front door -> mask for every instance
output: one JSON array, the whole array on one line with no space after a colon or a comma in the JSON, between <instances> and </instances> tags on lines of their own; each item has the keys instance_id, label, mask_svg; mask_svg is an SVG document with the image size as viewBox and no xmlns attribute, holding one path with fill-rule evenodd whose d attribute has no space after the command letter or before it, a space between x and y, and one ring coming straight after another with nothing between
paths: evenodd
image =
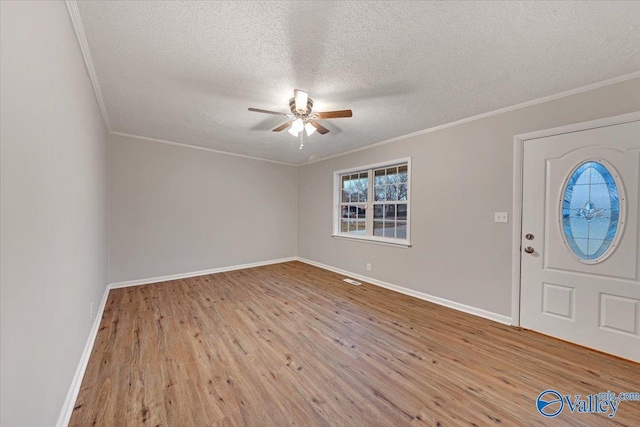
<instances>
[{"instance_id":1,"label":"front door","mask_svg":"<svg viewBox=\"0 0 640 427\"><path fill-rule=\"evenodd\" d=\"M524 141L520 322L522 327L640 362L640 302L639 215L640 121L626 123Z\"/></svg>"}]
</instances>

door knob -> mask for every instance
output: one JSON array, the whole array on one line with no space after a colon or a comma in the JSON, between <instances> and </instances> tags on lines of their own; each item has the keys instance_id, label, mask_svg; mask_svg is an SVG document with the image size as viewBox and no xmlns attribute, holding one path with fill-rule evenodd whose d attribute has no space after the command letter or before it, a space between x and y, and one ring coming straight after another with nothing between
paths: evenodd
<instances>
[{"instance_id":1,"label":"door knob","mask_svg":"<svg viewBox=\"0 0 640 427\"><path fill-rule=\"evenodd\" d=\"M524 250L526 253L531 254L534 252L534 248L533 248L530 246L529 246L524 249Z\"/></svg>"}]
</instances>

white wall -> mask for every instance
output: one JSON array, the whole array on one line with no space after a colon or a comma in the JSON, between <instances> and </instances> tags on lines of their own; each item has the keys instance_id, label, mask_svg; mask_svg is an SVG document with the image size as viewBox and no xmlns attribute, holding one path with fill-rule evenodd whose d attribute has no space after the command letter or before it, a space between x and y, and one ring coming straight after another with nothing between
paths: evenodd
<instances>
[{"instance_id":1,"label":"white wall","mask_svg":"<svg viewBox=\"0 0 640 427\"><path fill-rule=\"evenodd\" d=\"M640 78L604 87L383 145L299 168L298 193L298 256L427 294L506 316L511 314L511 254L512 224L493 223L495 211L511 211L513 174L513 135L640 110ZM411 229L413 248L400 248L332 238L332 188L334 171L404 157L412 157L412 195ZM372 272L366 271L365 264L372 263Z\"/></svg>"},{"instance_id":2,"label":"white wall","mask_svg":"<svg viewBox=\"0 0 640 427\"><path fill-rule=\"evenodd\" d=\"M107 234L106 205L107 201L106 132L65 5L61 2L3 2L0 7L0 65L1 121L0 138L1 168L1 275L1 412L0 423L4 426L50 426L55 424L69 388L93 322L90 316L90 302L98 309L107 281Z\"/></svg>"},{"instance_id":3,"label":"white wall","mask_svg":"<svg viewBox=\"0 0 640 427\"><path fill-rule=\"evenodd\" d=\"M295 167L137 138L109 135L109 282L112 283L180 274L295 256L297 236L297 171Z\"/></svg>"}]
</instances>

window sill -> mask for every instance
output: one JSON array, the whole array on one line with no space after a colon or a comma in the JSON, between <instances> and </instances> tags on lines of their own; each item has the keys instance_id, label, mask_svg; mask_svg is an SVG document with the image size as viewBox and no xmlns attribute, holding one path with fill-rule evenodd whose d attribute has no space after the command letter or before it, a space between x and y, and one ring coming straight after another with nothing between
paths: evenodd
<instances>
[{"instance_id":1,"label":"window sill","mask_svg":"<svg viewBox=\"0 0 640 427\"><path fill-rule=\"evenodd\" d=\"M400 240L369 236L352 236L341 234L333 234L332 237L334 238L355 241L366 243L370 243L382 245L389 246L404 248L408 248L412 246L409 240Z\"/></svg>"}]
</instances>

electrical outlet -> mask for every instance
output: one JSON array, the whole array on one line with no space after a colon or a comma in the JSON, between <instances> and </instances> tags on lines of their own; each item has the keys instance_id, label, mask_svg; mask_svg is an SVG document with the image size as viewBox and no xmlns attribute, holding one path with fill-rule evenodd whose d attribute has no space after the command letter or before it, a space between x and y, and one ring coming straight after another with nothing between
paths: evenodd
<instances>
[{"instance_id":1,"label":"electrical outlet","mask_svg":"<svg viewBox=\"0 0 640 427\"><path fill-rule=\"evenodd\" d=\"M508 212L495 212L494 215L494 222L499 223L508 223Z\"/></svg>"},{"instance_id":2,"label":"electrical outlet","mask_svg":"<svg viewBox=\"0 0 640 427\"><path fill-rule=\"evenodd\" d=\"M366 269L367 271L371 271L372 265L371 267L371 263L367 263L366 265Z\"/></svg>"},{"instance_id":3,"label":"electrical outlet","mask_svg":"<svg viewBox=\"0 0 640 427\"><path fill-rule=\"evenodd\" d=\"M92 320L94 317L94 303L92 303L94 302L90 303L90 314Z\"/></svg>"}]
</instances>

